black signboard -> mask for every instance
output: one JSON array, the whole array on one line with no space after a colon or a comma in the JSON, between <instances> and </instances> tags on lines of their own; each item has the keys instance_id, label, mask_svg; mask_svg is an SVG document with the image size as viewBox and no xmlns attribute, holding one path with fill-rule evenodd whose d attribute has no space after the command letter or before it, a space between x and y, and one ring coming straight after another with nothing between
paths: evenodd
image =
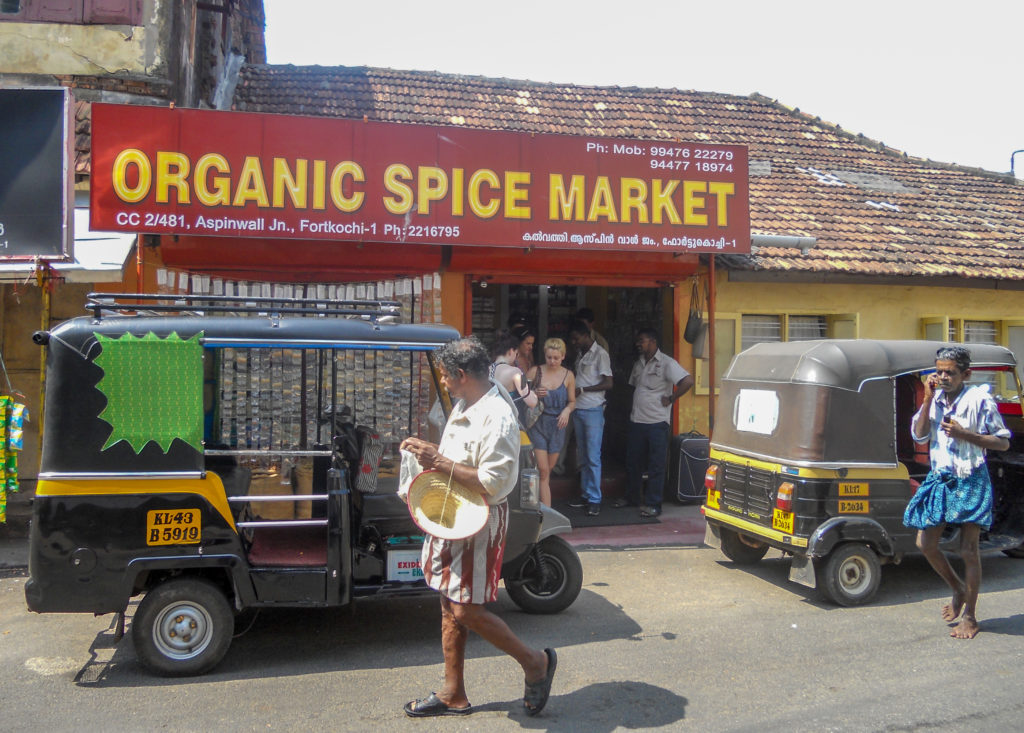
<instances>
[{"instance_id":1,"label":"black signboard","mask_svg":"<svg viewBox=\"0 0 1024 733\"><path fill-rule=\"evenodd\" d=\"M0 89L0 259L66 259L71 257L73 205L71 194L71 99L68 90L62 89Z\"/></svg>"}]
</instances>

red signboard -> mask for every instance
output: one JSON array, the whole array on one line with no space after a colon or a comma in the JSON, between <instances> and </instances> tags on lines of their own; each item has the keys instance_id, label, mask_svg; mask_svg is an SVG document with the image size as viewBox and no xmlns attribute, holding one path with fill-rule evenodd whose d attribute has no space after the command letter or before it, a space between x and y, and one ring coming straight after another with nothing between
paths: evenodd
<instances>
[{"instance_id":1,"label":"red signboard","mask_svg":"<svg viewBox=\"0 0 1024 733\"><path fill-rule=\"evenodd\" d=\"M221 236L501 246L555 249L746 253L750 248L747 155L746 147L686 142L577 137L278 115L96 104L92 113L91 227L102 230Z\"/></svg>"}]
</instances>

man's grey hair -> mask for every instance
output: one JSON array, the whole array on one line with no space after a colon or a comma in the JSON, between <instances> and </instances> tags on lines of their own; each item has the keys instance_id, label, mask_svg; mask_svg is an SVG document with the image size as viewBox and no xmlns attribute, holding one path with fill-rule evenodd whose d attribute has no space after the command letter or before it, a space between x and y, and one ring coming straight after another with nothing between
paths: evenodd
<instances>
[{"instance_id":1,"label":"man's grey hair","mask_svg":"<svg viewBox=\"0 0 1024 733\"><path fill-rule=\"evenodd\" d=\"M945 346L938 349L936 353L936 360L947 360L955 363L960 372L965 372L970 369L971 359L971 353L966 347L960 346Z\"/></svg>"},{"instance_id":2,"label":"man's grey hair","mask_svg":"<svg viewBox=\"0 0 1024 733\"><path fill-rule=\"evenodd\" d=\"M478 338L473 336L449 342L435 352L436 359L444 370L451 376L457 376L460 369L470 377L482 380L488 380L491 361L487 351Z\"/></svg>"}]
</instances>

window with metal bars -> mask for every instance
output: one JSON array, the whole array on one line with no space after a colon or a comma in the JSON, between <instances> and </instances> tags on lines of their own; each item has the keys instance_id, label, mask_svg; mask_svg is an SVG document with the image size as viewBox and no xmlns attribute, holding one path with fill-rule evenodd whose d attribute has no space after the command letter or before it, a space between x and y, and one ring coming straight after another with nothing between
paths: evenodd
<instances>
[{"instance_id":1,"label":"window with metal bars","mask_svg":"<svg viewBox=\"0 0 1024 733\"><path fill-rule=\"evenodd\" d=\"M769 342L777 342L782 340L782 318L778 315L754 314L746 314L741 317L741 348L745 350L756 343Z\"/></svg>"}]
</instances>

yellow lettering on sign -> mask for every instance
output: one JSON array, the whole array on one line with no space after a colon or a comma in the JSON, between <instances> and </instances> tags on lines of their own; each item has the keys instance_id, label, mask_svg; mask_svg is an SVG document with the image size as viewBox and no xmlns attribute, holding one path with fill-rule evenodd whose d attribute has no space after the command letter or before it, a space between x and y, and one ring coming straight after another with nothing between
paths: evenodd
<instances>
[{"instance_id":1,"label":"yellow lettering on sign","mask_svg":"<svg viewBox=\"0 0 1024 733\"><path fill-rule=\"evenodd\" d=\"M330 186L331 199L336 208L340 211L347 213L355 212L362 206L365 194L359 191L353 191L351 196L346 197L344 193L344 183L346 176L354 182L364 182L365 178L362 166L349 160L336 165L332 172Z\"/></svg>"},{"instance_id":2,"label":"yellow lettering on sign","mask_svg":"<svg viewBox=\"0 0 1024 733\"><path fill-rule=\"evenodd\" d=\"M703 181L683 181L683 218L685 225L706 226L708 222L707 215L697 213L697 209L703 209L705 205L705 197L697 195L707 192L707 184Z\"/></svg>"},{"instance_id":3,"label":"yellow lettering on sign","mask_svg":"<svg viewBox=\"0 0 1024 733\"><path fill-rule=\"evenodd\" d=\"M505 177L504 218L513 219L529 219L531 215L531 210L529 206L523 205L528 199L528 187L531 182L531 172L511 171L506 171Z\"/></svg>"},{"instance_id":4,"label":"yellow lettering on sign","mask_svg":"<svg viewBox=\"0 0 1024 733\"><path fill-rule=\"evenodd\" d=\"M383 202L387 210L392 214L403 215L411 211L413 200L413 190L408 184L412 179L412 170L404 164L391 164L385 169L384 178L384 185L386 190L395 195L394 197L384 197Z\"/></svg>"},{"instance_id":5,"label":"yellow lettering on sign","mask_svg":"<svg viewBox=\"0 0 1024 733\"><path fill-rule=\"evenodd\" d=\"M317 210L324 210L326 206L325 175L326 167L326 161L322 160L314 160L313 173L313 208Z\"/></svg>"},{"instance_id":6,"label":"yellow lettering on sign","mask_svg":"<svg viewBox=\"0 0 1024 733\"><path fill-rule=\"evenodd\" d=\"M260 164L260 158L253 156L247 156L244 160L238 184L232 204L236 207L242 207L248 202L253 201L261 208L268 208L269 202L265 182Z\"/></svg>"},{"instance_id":7,"label":"yellow lettering on sign","mask_svg":"<svg viewBox=\"0 0 1024 733\"><path fill-rule=\"evenodd\" d=\"M142 200L148 195L152 181L152 171L149 159L143 152L137 149L127 149L120 152L114 160L112 174L112 184L119 199L127 203L136 203ZM137 172L138 180L134 187L129 186L127 180L129 167L134 167Z\"/></svg>"},{"instance_id":8,"label":"yellow lettering on sign","mask_svg":"<svg viewBox=\"0 0 1024 733\"><path fill-rule=\"evenodd\" d=\"M481 198L481 187L486 184L490 188L496 190L500 189L500 183L496 173L488 169L481 169L476 171L470 176L468 186L468 196L471 212L478 217L484 219L492 218L498 211L501 205L500 199L495 197L485 204Z\"/></svg>"},{"instance_id":9,"label":"yellow lettering on sign","mask_svg":"<svg viewBox=\"0 0 1024 733\"><path fill-rule=\"evenodd\" d=\"M553 221L563 220L576 221L582 221L584 214L585 180L583 175L572 175L567 189L564 178L559 174L551 174L549 180L549 219Z\"/></svg>"},{"instance_id":10,"label":"yellow lettering on sign","mask_svg":"<svg viewBox=\"0 0 1024 733\"><path fill-rule=\"evenodd\" d=\"M682 224L679 214L672 197L679 184L679 180L668 180L667 185L660 179L654 179L652 197L652 220L654 224L663 224L667 215L667 222L676 225Z\"/></svg>"},{"instance_id":11,"label":"yellow lettering on sign","mask_svg":"<svg viewBox=\"0 0 1024 733\"><path fill-rule=\"evenodd\" d=\"M194 172L194 181L195 195L199 202L207 206L230 205L230 166L227 160L222 154L208 153L199 158L195 165ZM210 174L211 170L216 173L211 179ZM212 180L212 188L210 184Z\"/></svg>"},{"instance_id":12,"label":"yellow lettering on sign","mask_svg":"<svg viewBox=\"0 0 1024 733\"><path fill-rule=\"evenodd\" d=\"M418 168L417 183L417 214L426 215L430 213L431 202L443 200L448 192L448 177L444 170L437 167L426 166Z\"/></svg>"},{"instance_id":13,"label":"yellow lettering on sign","mask_svg":"<svg viewBox=\"0 0 1024 733\"><path fill-rule=\"evenodd\" d=\"M304 159L295 159L295 172L293 173L286 159L274 157L273 162L272 191L273 208L284 208L284 194L287 192L294 207L301 209L306 208L307 193L306 184L308 165L308 161Z\"/></svg>"},{"instance_id":14,"label":"yellow lettering on sign","mask_svg":"<svg viewBox=\"0 0 1024 733\"><path fill-rule=\"evenodd\" d=\"M632 223L632 213L636 211L638 223L648 223L648 211L646 203L648 192L647 182L641 179L624 177L620 182L621 213L620 218L622 223Z\"/></svg>"},{"instance_id":15,"label":"yellow lettering on sign","mask_svg":"<svg viewBox=\"0 0 1024 733\"><path fill-rule=\"evenodd\" d=\"M618 221L608 176L597 176L595 187L592 195L587 217L587 222L595 222L603 216L610 224Z\"/></svg>"},{"instance_id":16,"label":"yellow lettering on sign","mask_svg":"<svg viewBox=\"0 0 1024 733\"><path fill-rule=\"evenodd\" d=\"M730 182L717 182L710 182L708 186L708 192L715 197L716 203L716 222L719 227L728 227L728 197L735 194L735 184Z\"/></svg>"},{"instance_id":17,"label":"yellow lettering on sign","mask_svg":"<svg viewBox=\"0 0 1024 733\"><path fill-rule=\"evenodd\" d=\"M156 155L156 172L155 179L156 187L155 198L158 203L169 203L169 191L172 187L176 190L178 203L185 204L190 203L189 185L186 180L191 168L189 159L186 155L176 152L158 151Z\"/></svg>"}]
</instances>

